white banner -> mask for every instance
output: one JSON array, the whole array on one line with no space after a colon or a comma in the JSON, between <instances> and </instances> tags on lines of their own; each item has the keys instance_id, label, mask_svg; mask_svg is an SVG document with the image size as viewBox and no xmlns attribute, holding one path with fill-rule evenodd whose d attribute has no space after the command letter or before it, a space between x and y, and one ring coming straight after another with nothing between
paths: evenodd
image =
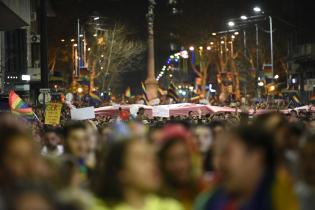
<instances>
[{"instance_id":1,"label":"white banner","mask_svg":"<svg viewBox=\"0 0 315 210\"><path fill-rule=\"evenodd\" d=\"M74 120L86 120L93 119L95 118L95 114L94 107L87 107L85 108L73 109L69 110L71 111L71 119Z\"/></svg>"},{"instance_id":2,"label":"white banner","mask_svg":"<svg viewBox=\"0 0 315 210\"><path fill-rule=\"evenodd\" d=\"M166 117L166 118L170 117L170 113L168 108L165 106L157 106L152 108L152 113L153 117Z\"/></svg>"}]
</instances>

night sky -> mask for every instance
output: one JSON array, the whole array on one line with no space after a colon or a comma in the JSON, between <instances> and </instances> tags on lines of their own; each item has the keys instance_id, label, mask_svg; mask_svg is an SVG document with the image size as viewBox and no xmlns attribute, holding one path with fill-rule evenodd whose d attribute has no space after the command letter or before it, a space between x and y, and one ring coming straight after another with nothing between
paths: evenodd
<instances>
[{"instance_id":1,"label":"night sky","mask_svg":"<svg viewBox=\"0 0 315 210\"><path fill-rule=\"evenodd\" d=\"M169 41L168 36L171 31L176 31L179 35L183 45L196 43L199 39L212 31L224 29L227 19L233 17L238 17L242 14L250 14L251 8L255 5L261 6L265 11L283 19L297 26L296 29L305 38L300 41L314 40L315 24L315 10L311 0L259 0L261 1L245 0L180 0L180 7L184 12L176 18L171 18L167 5L167 0L157 0L155 29L156 37L156 51L157 69L162 65L165 59L169 54L168 47ZM106 17L113 21L118 21L125 24L136 32L136 38L145 41L146 37L146 22L145 15L147 11L147 0L51 0L52 8L57 16L49 18L48 32L49 34L49 46L51 47L57 44L62 39L69 39L74 36L76 28L75 22L78 17L83 19L94 14ZM139 74L134 79L131 74L127 82L131 84L139 81ZM141 80L145 78L145 69L139 71Z\"/></svg>"}]
</instances>

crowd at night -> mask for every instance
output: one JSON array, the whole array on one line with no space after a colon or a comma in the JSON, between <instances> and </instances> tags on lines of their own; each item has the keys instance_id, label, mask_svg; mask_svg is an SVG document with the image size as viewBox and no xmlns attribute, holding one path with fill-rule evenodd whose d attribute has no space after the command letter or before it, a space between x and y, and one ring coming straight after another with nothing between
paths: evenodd
<instances>
[{"instance_id":1,"label":"crowd at night","mask_svg":"<svg viewBox=\"0 0 315 210\"><path fill-rule=\"evenodd\" d=\"M315 210L315 46L312 2L304 0L262 0L258 1L246 0L234 1L224 0L0 0L0 210Z\"/></svg>"},{"instance_id":2,"label":"crowd at night","mask_svg":"<svg viewBox=\"0 0 315 210\"><path fill-rule=\"evenodd\" d=\"M184 117L157 118L149 119L140 109L135 119L126 119L122 111L115 117L98 117L94 120L80 121L65 120L61 126L46 126L42 123L25 121L10 114L2 114L0 122L1 142L1 209L159 209L238 209L314 209L314 172L315 138L313 132L315 124L312 117L292 112L286 115L274 112L252 117L247 114L229 114L223 113L204 116L189 115Z\"/></svg>"}]
</instances>

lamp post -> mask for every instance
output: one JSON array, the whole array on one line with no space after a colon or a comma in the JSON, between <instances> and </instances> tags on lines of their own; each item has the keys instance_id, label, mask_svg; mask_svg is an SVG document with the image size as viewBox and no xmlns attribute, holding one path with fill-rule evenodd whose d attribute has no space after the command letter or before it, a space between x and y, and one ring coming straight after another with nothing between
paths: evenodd
<instances>
[{"instance_id":1,"label":"lamp post","mask_svg":"<svg viewBox=\"0 0 315 210\"><path fill-rule=\"evenodd\" d=\"M247 38L246 29L244 29L243 32L243 38L244 52L244 56L247 57ZM233 28L237 26L237 25L234 21L230 21L227 23L228 27ZM242 20L243 20L243 21L248 19L247 16L243 15L239 18Z\"/></svg>"},{"instance_id":2,"label":"lamp post","mask_svg":"<svg viewBox=\"0 0 315 210\"><path fill-rule=\"evenodd\" d=\"M255 22L259 21L258 18L263 17L268 17L269 21L270 33L270 62L272 70L272 77L274 77L274 59L273 40L273 20L272 16L265 16L264 13L260 7L257 6L253 8L254 13L258 14L256 15L258 16L248 17L245 15L243 15L239 18L243 21ZM257 23L255 24L256 30L256 64L257 74L260 65L259 60L259 28ZM244 28L244 53L246 57L247 52L246 47L247 47L246 38L246 31ZM235 23L235 21L229 21L228 24L229 27L234 27L238 24Z\"/></svg>"},{"instance_id":3,"label":"lamp post","mask_svg":"<svg viewBox=\"0 0 315 210\"><path fill-rule=\"evenodd\" d=\"M77 58L76 62L77 64L77 68L75 70L75 76L78 77L79 77L80 73L80 67L81 51L80 35L81 34L80 31L80 21L78 17L77 22Z\"/></svg>"},{"instance_id":4,"label":"lamp post","mask_svg":"<svg viewBox=\"0 0 315 210\"><path fill-rule=\"evenodd\" d=\"M255 77L260 76L260 69L259 71L260 66L259 57L259 29L258 24L255 24L256 32L256 72L257 76Z\"/></svg>"},{"instance_id":5,"label":"lamp post","mask_svg":"<svg viewBox=\"0 0 315 210\"><path fill-rule=\"evenodd\" d=\"M274 58L273 43L273 20L271 16L269 16L270 32L270 47L271 61L272 73L272 77L274 77Z\"/></svg>"},{"instance_id":6,"label":"lamp post","mask_svg":"<svg viewBox=\"0 0 315 210\"><path fill-rule=\"evenodd\" d=\"M274 59L273 42L273 20L272 16L268 16L269 20L270 32L270 59L272 71L272 78L274 78ZM264 13L260 7L257 6L253 8L253 11L258 14L264 14Z\"/></svg>"},{"instance_id":7,"label":"lamp post","mask_svg":"<svg viewBox=\"0 0 315 210\"><path fill-rule=\"evenodd\" d=\"M265 16L264 13L260 7L257 6L253 8L253 12L257 15L249 17L245 15L240 16L240 20L245 22L245 24L238 25L238 27L245 26L246 26L246 22L256 22L255 24L256 32L256 76L260 76L261 71L259 67L260 67L260 63L259 54L260 53L259 48L259 28L257 23L264 16L264 20L269 17L270 35L270 64L272 72L272 77L274 80L274 60L273 39L273 20L271 16ZM247 40L246 34L246 30L245 28L243 32L244 34L244 56L247 57L247 43L246 38ZM234 21L229 21L228 24L229 27L233 27L237 26L237 25L235 21L237 20L235 18Z\"/></svg>"},{"instance_id":8,"label":"lamp post","mask_svg":"<svg viewBox=\"0 0 315 210\"><path fill-rule=\"evenodd\" d=\"M146 15L148 23L148 51L147 72L147 78L145 82L147 95L149 100L151 100L157 97L157 84L158 86L155 76L155 69L154 48L154 9L156 4L155 0L149 0L149 4L148 11L147 15Z\"/></svg>"},{"instance_id":9,"label":"lamp post","mask_svg":"<svg viewBox=\"0 0 315 210\"><path fill-rule=\"evenodd\" d=\"M243 31L243 40L244 44L243 42L244 46L244 57L247 58L247 36L245 28Z\"/></svg>"}]
</instances>

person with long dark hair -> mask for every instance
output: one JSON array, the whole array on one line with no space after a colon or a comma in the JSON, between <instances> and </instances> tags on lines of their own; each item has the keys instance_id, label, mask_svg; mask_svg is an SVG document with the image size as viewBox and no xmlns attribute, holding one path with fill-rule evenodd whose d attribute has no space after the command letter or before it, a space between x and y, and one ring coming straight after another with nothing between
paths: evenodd
<instances>
[{"instance_id":1,"label":"person with long dark hair","mask_svg":"<svg viewBox=\"0 0 315 210\"><path fill-rule=\"evenodd\" d=\"M92 183L92 188L95 194L99 199L99 204L97 210L109 209L120 210L162 210L180 210L181 208L177 202L170 199L162 199L155 195L160 186L160 179L154 149L150 144L145 141L129 139L112 143L111 145L107 145L107 152L103 151L103 157L98 162L97 170L95 174L96 176Z\"/></svg>"},{"instance_id":2,"label":"person with long dark hair","mask_svg":"<svg viewBox=\"0 0 315 210\"><path fill-rule=\"evenodd\" d=\"M163 180L162 186L160 191L161 195L170 196L179 201L183 205L185 210L189 210L192 209L193 203L197 195L202 191L203 185L201 178L202 162L201 158L193 137L187 128L180 124L168 124L163 130L164 135L160 144L158 154Z\"/></svg>"}]
</instances>

